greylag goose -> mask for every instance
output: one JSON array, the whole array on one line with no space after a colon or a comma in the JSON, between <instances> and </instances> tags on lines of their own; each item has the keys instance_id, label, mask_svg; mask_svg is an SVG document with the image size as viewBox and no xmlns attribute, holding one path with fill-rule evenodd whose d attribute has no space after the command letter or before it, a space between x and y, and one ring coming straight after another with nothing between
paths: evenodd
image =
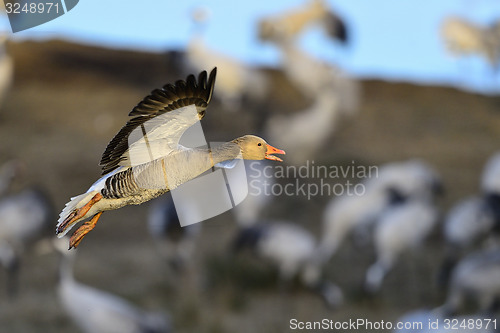
<instances>
[{"instance_id":1,"label":"greylag goose","mask_svg":"<svg viewBox=\"0 0 500 333\"><path fill-rule=\"evenodd\" d=\"M166 196L164 196L155 200L151 205L148 216L148 229L162 257L164 257L173 268L177 270L184 268L191 258L201 231L201 223L196 223L185 226L181 226L174 204L173 199Z\"/></svg>"},{"instance_id":2,"label":"greylag goose","mask_svg":"<svg viewBox=\"0 0 500 333\"><path fill-rule=\"evenodd\" d=\"M234 242L235 250L240 250L246 248L252 249L257 256L277 266L279 271L281 281L286 282L298 276L303 285L321 296L327 305L331 307L337 307L343 302L343 295L341 289L331 282L325 280L322 276L322 263L317 260L317 244L313 235L308 231L297 225L281 221L272 221L274 222L260 223L240 229Z\"/></svg>"},{"instance_id":3,"label":"greylag goose","mask_svg":"<svg viewBox=\"0 0 500 333\"><path fill-rule=\"evenodd\" d=\"M54 241L56 250L61 253L63 257L61 262L59 275L58 294L61 304L68 315L81 330L86 333L167 333L172 331L170 325L169 321L166 316L160 313L149 313L137 308L124 300L116 296L80 283L75 280L73 274L73 265L76 255L75 251L67 251L66 242L63 245L61 240L56 239Z\"/></svg>"},{"instance_id":4,"label":"greylag goose","mask_svg":"<svg viewBox=\"0 0 500 333\"><path fill-rule=\"evenodd\" d=\"M120 208L127 205L144 203L169 191L197 177L217 164L229 163L238 159L251 160L267 160L282 161L272 154L284 154L285 152L266 143L264 139L251 135L246 135L225 143L215 148L188 148L179 143L181 136L187 129L201 120L212 97L216 75L215 67L208 76L206 71L201 72L196 80L195 75L189 75L185 81L180 80L173 84L167 84L161 89L157 89L139 103L128 115L133 116L111 141L104 152L100 163L103 174L85 193L72 198L61 213L56 229L56 234L60 237L64 236L76 223L91 218L74 232L70 239L70 248L76 247L87 233L92 230L103 212Z\"/></svg>"}]
</instances>

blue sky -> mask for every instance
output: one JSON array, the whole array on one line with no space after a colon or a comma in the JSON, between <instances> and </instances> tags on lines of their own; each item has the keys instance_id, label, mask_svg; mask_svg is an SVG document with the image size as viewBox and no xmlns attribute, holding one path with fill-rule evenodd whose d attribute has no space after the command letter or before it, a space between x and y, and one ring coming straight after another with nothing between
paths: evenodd
<instances>
[{"instance_id":1,"label":"blue sky","mask_svg":"<svg viewBox=\"0 0 500 333\"><path fill-rule=\"evenodd\" d=\"M446 54L439 35L439 26L444 17L453 14L459 15L479 23L488 23L500 17L500 1L496 0L328 0L331 5L347 22L353 37L349 47L345 48L330 41L319 31L312 30L303 36L301 43L308 51L323 59L337 64L356 76L408 81L441 83L478 91L500 91L500 75L495 76L482 59L473 57L459 60L452 58ZM201 32L193 26L189 16L192 10L201 6L210 8L212 15L202 33L208 46L214 49L253 64L278 65L280 53L271 45L259 43L256 37L255 26L259 18L302 5L306 0L238 1L216 0L207 1L194 0L176 1L150 0L134 1L112 0L81 0L75 8L61 17L40 26L15 34L13 39L40 38L62 38L90 44L118 48L160 51L183 48L195 32Z\"/></svg>"}]
</instances>

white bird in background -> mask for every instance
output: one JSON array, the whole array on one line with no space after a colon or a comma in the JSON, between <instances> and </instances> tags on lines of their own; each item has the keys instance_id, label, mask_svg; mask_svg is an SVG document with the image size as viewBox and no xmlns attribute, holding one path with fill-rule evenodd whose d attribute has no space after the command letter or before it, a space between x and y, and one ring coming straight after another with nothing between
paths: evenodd
<instances>
[{"instance_id":1,"label":"white bird in background","mask_svg":"<svg viewBox=\"0 0 500 333\"><path fill-rule=\"evenodd\" d=\"M81 330L86 333L166 333L171 332L171 326L165 315L158 313L149 313L137 308L124 300L116 296L80 283L76 281L73 276L73 266L75 259L76 251L68 251L67 246L67 240L56 239L54 242L56 248L63 256L60 268L60 274L58 288L58 295L64 310L68 315Z\"/></svg>"},{"instance_id":2,"label":"white bird in background","mask_svg":"<svg viewBox=\"0 0 500 333\"><path fill-rule=\"evenodd\" d=\"M494 311L500 296L500 250L496 248L476 252L469 255L460 261L452 272L446 302L438 310L446 316L454 315L458 312L463 311L467 300L474 299L479 310L485 312Z\"/></svg>"},{"instance_id":3,"label":"white bird in background","mask_svg":"<svg viewBox=\"0 0 500 333\"><path fill-rule=\"evenodd\" d=\"M326 281L322 278L322 267L316 256L316 240L308 231L297 225L282 221L262 222L252 226L240 229L234 243L236 251L246 248L252 249L258 257L268 261L278 267L281 282L288 282L297 276L306 287L318 293L329 306L335 307L340 305L343 300L342 292L339 287L330 282Z\"/></svg>"},{"instance_id":4,"label":"white bird in background","mask_svg":"<svg viewBox=\"0 0 500 333\"><path fill-rule=\"evenodd\" d=\"M443 235L447 244L446 255L440 271L440 281L443 285L447 283L451 270L459 259L465 252L469 252L473 249L495 245L498 241L498 233L500 226L500 154L497 153L490 158L484 168L481 180L481 194L464 199L453 206L447 215L443 225Z\"/></svg>"},{"instance_id":5,"label":"white bird in background","mask_svg":"<svg viewBox=\"0 0 500 333\"><path fill-rule=\"evenodd\" d=\"M7 274L7 288L9 295L14 296L17 291L17 284L19 263L25 248L36 241L49 236L50 229L52 228L53 208L48 198L44 192L35 188L31 188L23 191L17 194L13 194L0 199L0 262L6 270Z\"/></svg>"},{"instance_id":6,"label":"white bird in background","mask_svg":"<svg viewBox=\"0 0 500 333\"><path fill-rule=\"evenodd\" d=\"M346 25L326 4L324 0L309 0L303 7L294 9L278 15L264 18L259 21L259 38L264 41L268 40L275 41L291 40L295 38L308 27L316 25L322 27L330 37L343 43L347 42L348 36Z\"/></svg>"},{"instance_id":7,"label":"white bird in background","mask_svg":"<svg viewBox=\"0 0 500 333\"><path fill-rule=\"evenodd\" d=\"M481 189L483 193L488 194L492 193L496 194L500 194L500 153L497 153L490 157L485 166L482 174L481 181Z\"/></svg>"},{"instance_id":8,"label":"white bird in background","mask_svg":"<svg viewBox=\"0 0 500 333\"><path fill-rule=\"evenodd\" d=\"M332 132L332 130L338 120L338 98L333 90L331 91L326 91L316 98L311 106L304 110L292 115L276 115L270 117L265 126L264 134L273 142L286 146L289 151L289 155L288 162L295 165L302 165L309 159L314 158L317 152L321 149Z\"/></svg>"},{"instance_id":9,"label":"white bird in background","mask_svg":"<svg viewBox=\"0 0 500 333\"><path fill-rule=\"evenodd\" d=\"M237 224L241 227L248 227L253 225L261 219L265 210L270 204L274 197L269 191L275 182L273 177L266 176L264 169L266 164L260 161L250 161L245 164L248 190L248 194L244 200L232 209Z\"/></svg>"},{"instance_id":10,"label":"white bird in background","mask_svg":"<svg viewBox=\"0 0 500 333\"><path fill-rule=\"evenodd\" d=\"M443 230L444 236L448 244L452 246L454 251L468 249L489 238L494 234L492 232L497 231L500 225L500 153L497 153L489 159L484 168L481 179L481 194L463 200L455 205L450 211L445 221Z\"/></svg>"},{"instance_id":11,"label":"white bird in background","mask_svg":"<svg viewBox=\"0 0 500 333\"><path fill-rule=\"evenodd\" d=\"M6 46L7 41L8 37L7 33L1 33L0 36L0 103L3 103L12 84L14 72L14 64L11 56L7 53Z\"/></svg>"},{"instance_id":12,"label":"white bird in background","mask_svg":"<svg viewBox=\"0 0 500 333\"><path fill-rule=\"evenodd\" d=\"M201 223L197 223L182 227L179 220L173 200L169 195L155 200L150 207L148 218L148 225L149 231L152 236L156 246L162 256L168 261L172 268L177 270L185 268L188 263L192 261L194 252L201 230Z\"/></svg>"},{"instance_id":13,"label":"white bird in background","mask_svg":"<svg viewBox=\"0 0 500 333\"><path fill-rule=\"evenodd\" d=\"M238 110L245 97L255 101L260 101L266 98L269 91L269 81L265 73L250 65L244 63L228 55L216 51L208 47L201 36L195 35L191 39L187 47L186 60L184 65L187 71L192 72L197 72L209 68L218 67L217 80L217 88L215 95L220 99L224 106L230 110ZM198 26L206 20L208 13L201 9L194 12L193 19Z\"/></svg>"},{"instance_id":14,"label":"white bird in background","mask_svg":"<svg viewBox=\"0 0 500 333\"><path fill-rule=\"evenodd\" d=\"M276 43L282 55L282 67L285 74L291 82L295 85L309 98L315 98L326 92L336 95L338 100L338 112L350 115L357 111L359 104L360 89L359 83L339 68L331 64L316 58L303 50L293 42L287 41Z\"/></svg>"},{"instance_id":15,"label":"white bird in background","mask_svg":"<svg viewBox=\"0 0 500 333\"><path fill-rule=\"evenodd\" d=\"M370 292L375 292L379 290L385 276L392 268L403 253L416 249L421 246L425 239L432 231L438 220L438 214L437 210L431 202L427 202L412 200L388 209L382 214L375 225L374 238L374 243L376 255L376 262L370 266L366 274L365 289Z\"/></svg>"},{"instance_id":16,"label":"white bird in background","mask_svg":"<svg viewBox=\"0 0 500 333\"><path fill-rule=\"evenodd\" d=\"M479 26L462 18L453 16L445 19L441 28L441 35L450 53L457 56L476 54L485 57L491 66L496 70L500 62L500 30L497 21L488 27Z\"/></svg>"},{"instance_id":17,"label":"white bird in background","mask_svg":"<svg viewBox=\"0 0 500 333\"><path fill-rule=\"evenodd\" d=\"M23 168L23 164L18 160L14 159L4 163L0 168L0 196L7 193L13 181L21 172Z\"/></svg>"},{"instance_id":18,"label":"white bird in background","mask_svg":"<svg viewBox=\"0 0 500 333\"><path fill-rule=\"evenodd\" d=\"M445 219L443 227L443 233L446 241L450 246L454 255L457 251L470 249L489 236L495 225L495 218L492 211L488 206L483 197L477 196L472 196L459 202L451 208Z\"/></svg>"},{"instance_id":19,"label":"white bird in background","mask_svg":"<svg viewBox=\"0 0 500 333\"><path fill-rule=\"evenodd\" d=\"M316 152L323 146L335 129L342 115L351 115L358 109L359 97L359 84L338 68L314 57L301 49L292 37L296 35L309 24L323 18L328 11L322 1L312 1L306 9L289 14L284 15L282 19L264 19L261 24L261 33L274 43L281 53L281 66L285 75L293 85L297 87L311 103L307 108L291 115L281 115L271 116L265 125L264 130L278 140L285 142L292 152L290 162L297 165L314 157Z\"/></svg>"},{"instance_id":20,"label":"white bird in background","mask_svg":"<svg viewBox=\"0 0 500 333\"><path fill-rule=\"evenodd\" d=\"M419 160L409 160L404 162L390 163L379 167L377 173L363 182L365 193L359 196L351 196L345 195L331 200L325 210L323 220L323 235L320 245L319 253L323 261L328 261L336 252L346 237L352 232L356 231L356 236L360 237L360 241L366 241L370 234L370 230L386 210L411 200L430 202L440 190L440 180L436 172L427 164Z\"/></svg>"},{"instance_id":21,"label":"white bird in background","mask_svg":"<svg viewBox=\"0 0 500 333\"><path fill-rule=\"evenodd\" d=\"M314 58L291 43L287 42L279 46L283 56L283 69L285 74L293 84L297 86L306 96L312 100L311 105L305 109L291 115L280 115L270 116L265 126L264 132L279 141L286 144L291 152L289 162L298 165L314 157L317 152L326 142L335 129L342 116L351 115L358 109L359 91L357 82L351 79L340 70L331 65Z\"/></svg>"}]
</instances>

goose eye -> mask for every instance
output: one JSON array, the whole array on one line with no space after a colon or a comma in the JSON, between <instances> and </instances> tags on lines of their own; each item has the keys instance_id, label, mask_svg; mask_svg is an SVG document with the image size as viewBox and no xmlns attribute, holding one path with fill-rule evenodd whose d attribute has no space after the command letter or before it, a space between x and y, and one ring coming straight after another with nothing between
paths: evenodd
<instances>
[{"instance_id":1,"label":"goose eye","mask_svg":"<svg viewBox=\"0 0 500 333\"><path fill-rule=\"evenodd\" d=\"M258 143L258 146L262 146L262 143Z\"/></svg>"}]
</instances>

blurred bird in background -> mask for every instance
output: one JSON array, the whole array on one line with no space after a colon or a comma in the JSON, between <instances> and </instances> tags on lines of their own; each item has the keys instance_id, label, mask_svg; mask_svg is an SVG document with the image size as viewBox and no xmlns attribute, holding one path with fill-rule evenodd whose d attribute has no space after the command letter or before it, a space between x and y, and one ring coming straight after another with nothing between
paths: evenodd
<instances>
[{"instance_id":1,"label":"blurred bird in background","mask_svg":"<svg viewBox=\"0 0 500 333\"><path fill-rule=\"evenodd\" d=\"M488 62L495 72L497 71L500 61L500 22L495 22L488 26L481 26L460 17L454 16L444 19L441 29L441 34L445 44L450 53L457 56L478 55L484 57Z\"/></svg>"},{"instance_id":2,"label":"blurred bird in background","mask_svg":"<svg viewBox=\"0 0 500 333\"><path fill-rule=\"evenodd\" d=\"M2 197L0 197L0 263L4 268L7 274L7 294L11 297L16 296L18 289L19 272L21 259L26 249L32 245L36 245L40 241L49 237L52 226L52 221L55 216L51 200L48 196L45 190L37 186L30 186L25 188L19 192L13 192L8 190L11 184L20 174L23 164L18 160L11 160L2 165L0 173L0 186L4 192Z\"/></svg>"},{"instance_id":3,"label":"blurred bird in background","mask_svg":"<svg viewBox=\"0 0 500 333\"><path fill-rule=\"evenodd\" d=\"M164 196L153 201L150 207L148 217L148 229L160 254L176 272L185 269L193 259L194 252L196 249L196 244L199 240L202 224L196 223L186 226L181 226L173 200L170 196Z\"/></svg>"},{"instance_id":4,"label":"blurred bird in background","mask_svg":"<svg viewBox=\"0 0 500 333\"><path fill-rule=\"evenodd\" d=\"M340 288L331 282L325 279L322 274L322 263L317 260L317 242L311 233L299 226L285 221L259 221L251 226L242 228L239 232L234 241L234 247L237 252L248 247L258 257L269 262L278 268L281 283L290 283L296 276L303 285L319 295L329 307L337 307L341 305L343 301L343 294Z\"/></svg>"},{"instance_id":5,"label":"blurred bird in background","mask_svg":"<svg viewBox=\"0 0 500 333\"><path fill-rule=\"evenodd\" d=\"M73 267L76 256L76 251L69 251L67 248L68 239L62 238L54 240L54 245L56 249L62 256L59 272L58 296L65 312L82 331L86 333L172 333L172 329L169 320L165 315L158 312L147 312L134 306L125 300L104 291L96 289L78 282L74 279L73 272Z\"/></svg>"},{"instance_id":6,"label":"blurred bird in background","mask_svg":"<svg viewBox=\"0 0 500 333\"><path fill-rule=\"evenodd\" d=\"M4 162L0 168L0 196L8 192L14 179L20 175L23 171L25 167L21 161L16 159L15 159Z\"/></svg>"},{"instance_id":7,"label":"blurred bird in background","mask_svg":"<svg viewBox=\"0 0 500 333\"><path fill-rule=\"evenodd\" d=\"M270 115L268 120L264 127L264 132L280 142L287 145L291 153L288 162L297 165L303 164L307 160L315 157L318 151L323 148L327 140L336 128L341 115L351 115L358 109L359 95L359 85L345 73L333 65L317 59L302 49L297 40L298 36L307 28L314 25L327 31L331 37L344 43L348 42L346 25L320 0L312 0L304 7L277 17L263 18L259 24L259 36L262 41L269 41L277 47L281 54L282 60L281 65L284 73L291 82L311 101L310 106L291 115Z\"/></svg>"},{"instance_id":8,"label":"blurred bird in background","mask_svg":"<svg viewBox=\"0 0 500 333\"><path fill-rule=\"evenodd\" d=\"M12 83L14 76L14 63L12 57L8 54L7 50L8 34L5 32L0 32L0 104L4 103L10 89L11 89Z\"/></svg>"},{"instance_id":9,"label":"blurred bird in background","mask_svg":"<svg viewBox=\"0 0 500 333\"><path fill-rule=\"evenodd\" d=\"M489 316L494 314L498 309L498 302L500 295L500 250L497 246L496 248L474 252L468 255L458 263L451 273L450 281L445 304L438 308L437 311L447 317L463 313L478 312Z\"/></svg>"},{"instance_id":10,"label":"blurred bird in background","mask_svg":"<svg viewBox=\"0 0 500 333\"><path fill-rule=\"evenodd\" d=\"M435 226L438 220L438 213L434 202L429 202L417 200L409 200L409 201L388 209L382 214L375 225L374 238L374 242L376 257L376 262L368 268L365 281L365 287L366 291L373 293L378 291L381 287L384 277L396 263L399 258L406 252L413 251L417 252L423 245L425 239L431 232Z\"/></svg>"},{"instance_id":11,"label":"blurred bird in background","mask_svg":"<svg viewBox=\"0 0 500 333\"><path fill-rule=\"evenodd\" d=\"M208 68L218 67L217 84L215 96L220 99L224 107L231 111L237 111L242 107L242 103L247 100L254 101L261 101L266 98L269 90L269 84L268 79L265 73L256 67L244 63L228 55L213 50L207 46L202 36L202 31L205 24L209 24L210 12L207 8L199 8L193 11L192 16L193 23L198 31L192 37L187 46L184 64L185 71L190 72L198 72Z\"/></svg>"},{"instance_id":12,"label":"blurred bird in background","mask_svg":"<svg viewBox=\"0 0 500 333\"><path fill-rule=\"evenodd\" d=\"M500 228L500 153L495 153L488 161L485 166L482 174L480 187L481 193L461 200L451 208L446 217L443 226L443 233L446 244L446 251L445 258L439 273L439 281L442 286L446 285L452 269L459 259L465 254L478 249L498 246L498 239Z\"/></svg>"},{"instance_id":13,"label":"blurred bird in background","mask_svg":"<svg viewBox=\"0 0 500 333\"><path fill-rule=\"evenodd\" d=\"M311 26L317 25L321 27L330 37L343 43L348 42L348 32L344 22L327 5L324 0L309 0L306 4L301 7L273 16L263 18L258 22L259 38L264 41L278 41L291 40L296 38L305 30Z\"/></svg>"},{"instance_id":14,"label":"blurred bird in background","mask_svg":"<svg viewBox=\"0 0 500 333\"><path fill-rule=\"evenodd\" d=\"M435 195L440 192L441 184L440 179L436 171L425 162L418 160L407 160L409 161L388 163L379 167L377 174L363 182L365 191L363 195L357 196L350 196L346 195L331 199L325 210L323 220L323 230L319 253L323 261L328 261L336 252L344 240L350 233L354 233L358 243L365 243L372 239L372 232L382 217L393 209L398 209L404 216L404 208L396 208L409 202L433 202ZM407 220L403 216L401 220ZM411 206L406 207L412 210Z\"/></svg>"}]
</instances>

